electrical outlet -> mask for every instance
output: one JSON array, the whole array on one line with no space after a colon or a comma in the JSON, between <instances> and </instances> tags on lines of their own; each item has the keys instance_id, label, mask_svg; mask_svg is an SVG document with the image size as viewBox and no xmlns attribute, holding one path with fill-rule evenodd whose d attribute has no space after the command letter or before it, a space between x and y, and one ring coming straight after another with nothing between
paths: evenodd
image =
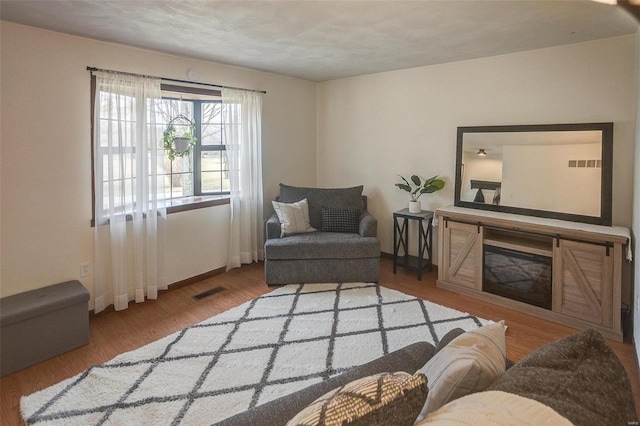
<instances>
[{"instance_id":1,"label":"electrical outlet","mask_svg":"<svg viewBox=\"0 0 640 426\"><path fill-rule=\"evenodd\" d=\"M80 271L80 277L85 277L89 275L90 275L89 266L91 265L87 262L88 263L82 263L79 265Z\"/></svg>"}]
</instances>

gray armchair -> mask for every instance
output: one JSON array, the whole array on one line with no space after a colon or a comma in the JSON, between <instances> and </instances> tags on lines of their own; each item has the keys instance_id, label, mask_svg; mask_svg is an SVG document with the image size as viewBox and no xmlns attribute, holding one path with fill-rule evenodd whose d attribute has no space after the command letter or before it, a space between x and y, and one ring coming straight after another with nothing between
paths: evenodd
<instances>
[{"instance_id":1,"label":"gray armchair","mask_svg":"<svg viewBox=\"0 0 640 426\"><path fill-rule=\"evenodd\" d=\"M277 215L273 214L266 223L265 253L265 280L268 285L296 283L347 282L379 282L380 243L377 237L377 221L366 209L366 196L362 196L363 186L333 189L293 187L280 183L280 194L278 201L286 203L298 202L306 198L308 203L310 224L319 231L281 237L281 228ZM345 209L357 209L361 211L357 233L322 232L322 207Z\"/></svg>"}]
</instances>

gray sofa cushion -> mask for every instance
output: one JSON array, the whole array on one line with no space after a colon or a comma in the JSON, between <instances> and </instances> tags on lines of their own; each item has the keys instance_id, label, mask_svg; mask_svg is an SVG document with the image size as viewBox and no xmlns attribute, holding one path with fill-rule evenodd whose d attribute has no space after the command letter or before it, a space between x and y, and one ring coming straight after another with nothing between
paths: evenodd
<instances>
[{"instance_id":1,"label":"gray sofa cushion","mask_svg":"<svg viewBox=\"0 0 640 426\"><path fill-rule=\"evenodd\" d=\"M622 364L600 333L591 328L547 345L523 358L494 382L487 390L503 391L536 400L550 407L576 425L617 425L638 424L631 385L627 374Z\"/></svg>"},{"instance_id":2,"label":"gray sofa cushion","mask_svg":"<svg viewBox=\"0 0 640 426\"><path fill-rule=\"evenodd\" d=\"M317 229L321 229L322 225L322 217L321 212L322 206L340 208L364 210L362 197L363 185L347 188L312 188L289 186L281 183L279 201L286 203L290 203L299 201L305 198L308 200L310 222L311 226Z\"/></svg>"},{"instance_id":3,"label":"gray sofa cushion","mask_svg":"<svg viewBox=\"0 0 640 426\"><path fill-rule=\"evenodd\" d=\"M358 234L327 232L314 232L312 233L290 235L282 238L270 239L265 243L265 257L270 260L285 259L324 259L375 258L380 257L380 244L378 239L374 237L362 237Z\"/></svg>"}]
</instances>

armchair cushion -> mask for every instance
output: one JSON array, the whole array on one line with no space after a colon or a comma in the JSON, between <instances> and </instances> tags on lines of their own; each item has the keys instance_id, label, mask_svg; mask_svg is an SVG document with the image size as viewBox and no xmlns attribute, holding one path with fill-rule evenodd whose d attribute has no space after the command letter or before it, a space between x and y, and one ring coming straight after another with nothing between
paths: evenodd
<instances>
[{"instance_id":1,"label":"armchair cushion","mask_svg":"<svg viewBox=\"0 0 640 426\"><path fill-rule=\"evenodd\" d=\"M380 257L380 243L376 237L363 237L358 234L352 233L318 232L292 235L285 238L269 239L266 248L268 260L311 259L345 259L376 258Z\"/></svg>"}]
</instances>

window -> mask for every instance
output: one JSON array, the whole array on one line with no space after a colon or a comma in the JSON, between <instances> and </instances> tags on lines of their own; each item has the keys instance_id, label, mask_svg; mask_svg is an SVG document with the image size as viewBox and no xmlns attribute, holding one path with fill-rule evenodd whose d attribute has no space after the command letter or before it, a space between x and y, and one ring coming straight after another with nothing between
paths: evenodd
<instances>
[{"instance_id":1,"label":"window","mask_svg":"<svg viewBox=\"0 0 640 426\"><path fill-rule=\"evenodd\" d=\"M181 114L193 121L195 128L196 144L191 155L184 157L177 157L172 162L168 157L164 159L165 191L165 199L172 200L192 196L221 195L229 194L229 185L228 166L225 149L224 125L222 117L222 105L220 100L189 100L164 97L160 104L161 117L160 122L164 129L173 118ZM186 124L176 124L176 134L189 130Z\"/></svg>"},{"instance_id":2,"label":"window","mask_svg":"<svg viewBox=\"0 0 640 426\"><path fill-rule=\"evenodd\" d=\"M149 125L155 129L149 133L162 144L163 133L167 126L176 116L181 114L193 122L197 141L190 155L170 160L166 151L157 151L162 157L157 160L158 174L164 188L164 194L159 194L159 199L164 202L168 213L224 203L228 203L229 185L228 164L226 154L222 105L219 91L162 84L162 98L150 102L146 109ZM133 180L137 171L131 168L133 163L126 162L115 168L117 176L108 176L106 164L109 160L109 154L105 140L110 137L109 132L121 132L126 135L135 133L135 118L127 119L135 110L135 98L131 96L103 91L96 93L95 77L92 75L92 98L98 97L98 104L92 103L92 108L96 105L102 112L111 110L111 114L101 112L100 117L118 116L118 123L110 125L101 118L100 130L101 134L96 149L97 155L93 161L93 172L98 176L102 175L103 189L107 187L109 180ZM113 203L116 211L128 212L126 205L135 204L136 200L125 194L109 197L107 190L96 191L94 186L94 197L100 197L97 207L102 213L109 209L109 203ZM189 129L186 122L175 122L176 134L180 134ZM136 155L136 148L132 143L127 149L132 157Z\"/></svg>"}]
</instances>

